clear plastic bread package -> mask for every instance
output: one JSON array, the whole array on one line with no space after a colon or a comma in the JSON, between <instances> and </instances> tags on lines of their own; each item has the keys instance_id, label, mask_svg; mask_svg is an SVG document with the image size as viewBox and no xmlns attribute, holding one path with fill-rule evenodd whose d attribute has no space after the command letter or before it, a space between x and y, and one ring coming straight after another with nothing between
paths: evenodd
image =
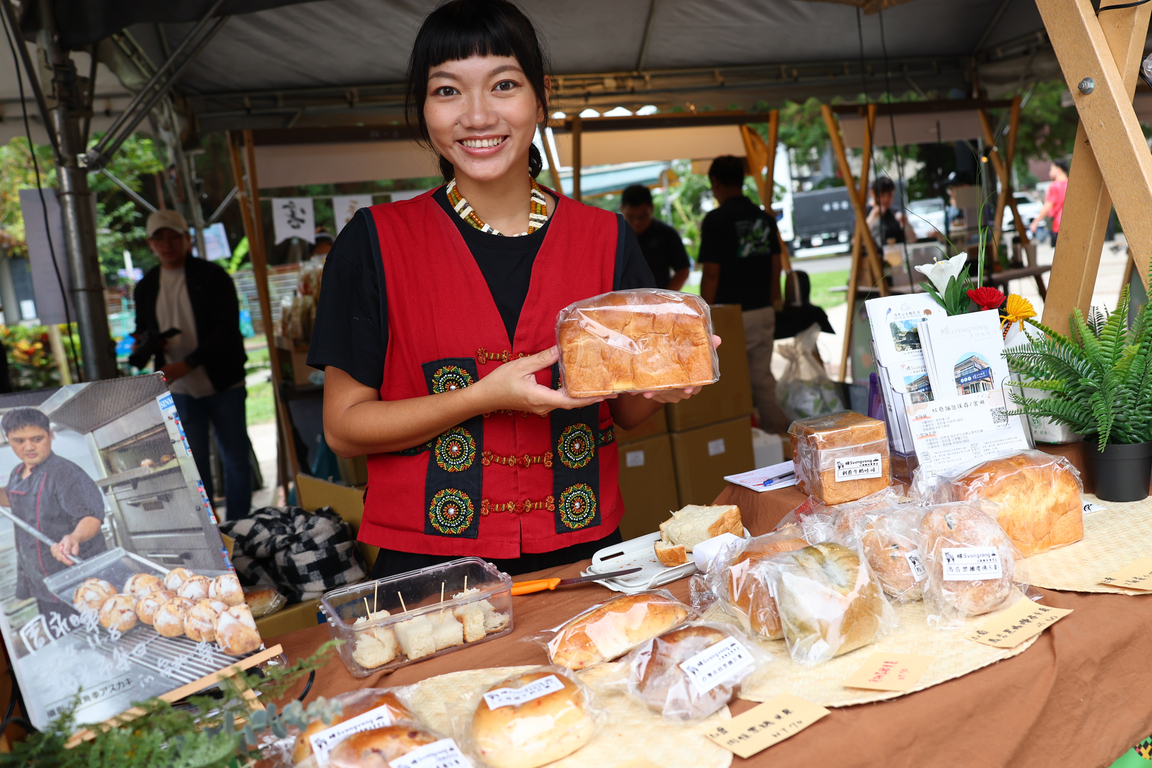
<instances>
[{"instance_id":1,"label":"clear plastic bread package","mask_svg":"<svg viewBox=\"0 0 1152 768\"><path fill-rule=\"evenodd\" d=\"M355 734L401 723L417 722L417 718L408 705L405 690L400 688L383 689L369 688L351 691L332 697L331 702L339 705L339 712L328 724L317 718L296 735L291 746L290 764L298 768L318 768L322 763L317 758L317 752L321 753L324 763L328 763L328 757L336 745Z\"/></svg>"},{"instance_id":2,"label":"clear plastic bread package","mask_svg":"<svg viewBox=\"0 0 1152 768\"><path fill-rule=\"evenodd\" d=\"M860 539L858 524L867 515L898 506L908 500L890 485L882 490L851 502L835 505L826 505L814 496L797 510L796 521L800 525L804 538L811 543L833 541L854 546Z\"/></svg>"},{"instance_id":3,"label":"clear plastic bread package","mask_svg":"<svg viewBox=\"0 0 1152 768\"><path fill-rule=\"evenodd\" d=\"M357 733L339 742L328 755L328 768L421 768L425 766L448 766L470 768L475 764L461 749L455 741L421 724L412 722L400 722L395 724Z\"/></svg>"},{"instance_id":4,"label":"clear plastic bread package","mask_svg":"<svg viewBox=\"0 0 1152 768\"><path fill-rule=\"evenodd\" d=\"M937 486L944 493L946 501L972 501L978 499L997 504L994 516L1024 558L1080 541L1084 537L1083 519L1082 484L1077 471L1067 459L1033 450L988 460L946 475Z\"/></svg>"},{"instance_id":5,"label":"clear plastic bread package","mask_svg":"<svg viewBox=\"0 0 1152 768\"><path fill-rule=\"evenodd\" d=\"M471 714L469 721L456 728L465 747L490 768L536 768L572 754L591 741L604 717L589 690L568 671L557 667L542 667L519 673L472 693L476 702L468 710Z\"/></svg>"},{"instance_id":6,"label":"clear plastic bread package","mask_svg":"<svg viewBox=\"0 0 1152 768\"><path fill-rule=\"evenodd\" d=\"M336 650L353 676L362 677L506 635L513 629L511 578L480 558L467 557L381 580L365 582L331 591L322 596L321 605L332 638L344 641Z\"/></svg>"},{"instance_id":7,"label":"clear plastic bread package","mask_svg":"<svg viewBox=\"0 0 1152 768\"><path fill-rule=\"evenodd\" d=\"M801 491L816 497L829 506L852 501L882 490L890 485L890 462L887 435L884 422L849 411L793 422L789 429L798 484Z\"/></svg>"},{"instance_id":8,"label":"clear plastic bread package","mask_svg":"<svg viewBox=\"0 0 1152 768\"><path fill-rule=\"evenodd\" d=\"M725 567L712 567L706 577L709 590L719 598L725 610L738 618L746 632L769 639L783 638L783 630L780 620L774 590L766 565L773 559L808 546L808 542L802 539L800 525L787 525L767 534L733 543L717 558L717 562L727 563Z\"/></svg>"},{"instance_id":9,"label":"clear plastic bread package","mask_svg":"<svg viewBox=\"0 0 1152 768\"><path fill-rule=\"evenodd\" d=\"M855 530L870 568L886 594L895 603L906 603L921 600L927 576L927 569L924 560L920 527L924 512L922 507L907 503L881 508L867 512L858 519Z\"/></svg>"},{"instance_id":10,"label":"clear plastic bread package","mask_svg":"<svg viewBox=\"0 0 1152 768\"><path fill-rule=\"evenodd\" d=\"M698 295L655 289L637 289L603 294L572 304L559 312L556 329L560 356L560 371L567 393L573 397L593 397L626 392L639 392L694 387L714 383L720 377L718 357L712 343L713 328L708 305Z\"/></svg>"},{"instance_id":11,"label":"clear plastic bread package","mask_svg":"<svg viewBox=\"0 0 1152 768\"><path fill-rule=\"evenodd\" d=\"M734 628L725 624L692 622L643 643L628 656L628 691L670 721L687 721L703 719L725 706L736 696L744 682L771 662L771 655Z\"/></svg>"},{"instance_id":12,"label":"clear plastic bread package","mask_svg":"<svg viewBox=\"0 0 1152 768\"><path fill-rule=\"evenodd\" d=\"M768 583L774 586L780 619L791 657L798 663L811 666L868 645L892 631L899 624L895 612L884 596L882 588L857 550L834 542L825 542L808 546L766 563Z\"/></svg>"},{"instance_id":13,"label":"clear plastic bread package","mask_svg":"<svg viewBox=\"0 0 1152 768\"><path fill-rule=\"evenodd\" d=\"M621 596L589 609L559 627L547 644L547 650L551 663L570 670L579 670L598 663L619 658L641 643L675 627L688 619L693 612L664 589Z\"/></svg>"},{"instance_id":14,"label":"clear plastic bread package","mask_svg":"<svg viewBox=\"0 0 1152 768\"><path fill-rule=\"evenodd\" d=\"M1016 548L995 520L973 502L942 504L928 507L920 523L921 551L928 572L924 592L928 621L931 626L941 629L962 628L965 619L994 611L1007 605L1010 597L1016 592L1014 587Z\"/></svg>"}]
</instances>

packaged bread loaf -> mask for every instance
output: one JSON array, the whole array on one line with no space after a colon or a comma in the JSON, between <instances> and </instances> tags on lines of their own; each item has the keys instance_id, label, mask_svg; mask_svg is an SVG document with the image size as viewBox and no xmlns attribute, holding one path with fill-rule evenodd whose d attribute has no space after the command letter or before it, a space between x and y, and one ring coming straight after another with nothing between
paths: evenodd
<instances>
[{"instance_id":1,"label":"packaged bread loaf","mask_svg":"<svg viewBox=\"0 0 1152 768\"><path fill-rule=\"evenodd\" d=\"M895 603L906 603L921 599L927 572L921 550L920 524L924 513L923 508L912 504L901 504L881 508L865 513L856 522L855 531L869 566L886 593Z\"/></svg>"},{"instance_id":2,"label":"packaged bread loaf","mask_svg":"<svg viewBox=\"0 0 1152 768\"><path fill-rule=\"evenodd\" d=\"M552 663L571 670L578 670L603 661L610 661L623 655L639 644L676 626L688 619L691 610L665 591L651 591L622 596L588 610L561 626L546 646Z\"/></svg>"},{"instance_id":3,"label":"packaged bread loaf","mask_svg":"<svg viewBox=\"0 0 1152 768\"><path fill-rule=\"evenodd\" d=\"M468 767L473 765L460 751L454 742L420 725L409 722L395 724L357 733L339 742L328 755L328 768L389 768L400 758L420 750L425 754L436 752L435 756L429 754L426 766L446 765Z\"/></svg>"},{"instance_id":4,"label":"packaged bread loaf","mask_svg":"<svg viewBox=\"0 0 1152 768\"><path fill-rule=\"evenodd\" d=\"M697 544L725 533L729 533L739 537L743 536L743 526L739 508L734 505L715 505L709 506L689 505L672 514L672 518L660 525L661 540L654 544L656 557L664 565L669 567L687 564L689 555Z\"/></svg>"},{"instance_id":5,"label":"packaged bread loaf","mask_svg":"<svg viewBox=\"0 0 1152 768\"><path fill-rule=\"evenodd\" d=\"M340 694L331 700L340 704L340 713L327 723L317 719L308 724L296 737L293 748L292 763L300 768L312 768L316 763L313 757L313 737L333 729L330 733L320 736L321 745L330 747L355 733L404 722L416 722L416 717L408 706L399 689L368 688ZM356 724L342 728L336 727L358 718Z\"/></svg>"},{"instance_id":6,"label":"packaged bread loaf","mask_svg":"<svg viewBox=\"0 0 1152 768\"><path fill-rule=\"evenodd\" d=\"M713 383L719 379L718 358L712 345L712 324L708 305L699 296L666 290L641 289L607 293L569 305L558 314L557 336L560 353L560 372L568 394L574 397L593 397L622 392L634 392L693 387Z\"/></svg>"},{"instance_id":7,"label":"packaged bread loaf","mask_svg":"<svg viewBox=\"0 0 1152 768\"><path fill-rule=\"evenodd\" d=\"M920 522L921 550L928 573L924 594L930 624L943 628L959 626L964 619L989 612L1004 606L1013 589L1015 547L994 519L970 503L948 503L928 508Z\"/></svg>"},{"instance_id":8,"label":"packaged bread loaf","mask_svg":"<svg viewBox=\"0 0 1152 768\"><path fill-rule=\"evenodd\" d=\"M1036 451L1026 451L1017 454L986 461L948 480L943 486L950 491L952 501L968 501L979 499L996 503L994 514L997 521L1024 558L1079 541L1084 536L1081 494L1082 486L1077 472L1066 459Z\"/></svg>"},{"instance_id":9,"label":"packaged bread loaf","mask_svg":"<svg viewBox=\"0 0 1152 768\"><path fill-rule=\"evenodd\" d=\"M698 720L709 716L730 702L738 692L742 683L761 667L770 662L771 657L738 631L728 625L705 623L689 623L644 643L630 653L628 660L629 672L628 683L630 693L643 701L652 709L672 721Z\"/></svg>"},{"instance_id":10,"label":"packaged bread loaf","mask_svg":"<svg viewBox=\"0 0 1152 768\"><path fill-rule=\"evenodd\" d=\"M857 551L838 543L826 542L809 546L772 561L766 566L775 586L780 618L790 653L794 661L808 665L819 663L868 645L892 629L897 623L895 613L884 597L882 589Z\"/></svg>"},{"instance_id":11,"label":"packaged bread loaf","mask_svg":"<svg viewBox=\"0 0 1152 768\"><path fill-rule=\"evenodd\" d=\"M536 768L572 754L591 740L597 728L596 717L588 691L562 670L554 668L544 668L506 678L481 691L470 725L470 747L483 763L494 768Z\"/></svg>"},{"instance_id":12,"label":"packaged bread loaf","mask_svg":"<svg viewBox=\"0 0 1152 768\"><path fill-rule=\"evenodd\" d=\"M801 491L816 497L828 505L843 504L882 490L890 485L890 466L888 442L884 422L848 411L794 422L789 429L798 484Z\"/></svg>"},{"instance_id":13,"label":"packaged bread loaf","mask_svg":"<svg viewBox=\"0 0 1152 768\"><path fill-rule=\"evenodd\" d=\"M791 525L773 532L736 543L723 554L727 566L709 570L708 582L712 592L719 596L726 610L739 618L746 632L771 639L781 639L783 635L773 587L768 580L768 572L765 566L772 559L803 548L809 544L801 537L799 526Z\"/></svg>"},{"instance_id":14,"label":"packaged bread loaf","mask_svg":"<svg viewBox=\"0 0 1152 768\"><path fill-rule=\"evenodd\" d=\"M833 541L855 547L859 542L858 524L864 517L880 510L898 505L907 500L891 486L880 491L850 502L830 505L823 503L816 497L812 497L797 510L796 521L800 526L804 537L810 543Z\"/></svg>"}]
</instances>

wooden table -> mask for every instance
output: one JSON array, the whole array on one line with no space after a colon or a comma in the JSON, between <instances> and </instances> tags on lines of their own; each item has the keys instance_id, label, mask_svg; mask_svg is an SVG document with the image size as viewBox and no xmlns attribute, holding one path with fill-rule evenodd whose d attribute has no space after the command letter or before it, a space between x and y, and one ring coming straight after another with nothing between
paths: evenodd
<instances>
[{"instance_id":1,"label":"wooden table","mask_svg":"<svg viewBox=\"0 0 1152 768\"><path fill-rule=\"evenodd\" d=\"M1045 632L1032 647L1018 656L926 690L885 702L837 709L807 730L746 761L736 758L734 763L777 768L846 768L850 766L962 766L966 768L1080 766L1106 766L1152 732L1152 597L1041 591L1045 604L1074 609L1073 613ZM430 677L462 669L548 663L543 648L524 639L616 594L596 584L514 598L514 632L507 637L405 667L392 674L354 679L336 657L318 673L311 695L330 696L356 688L411 684ZM761 494L730 485L716 502L739 504L749 531L764 534L805 498L795 487ZM325 625L277 637L292 661L309 655L329 637ZM589 564L585 561L523 577L573 576ZM675 596L688 601L688 579L668 585ZM754 705L736 700L731 707L735 715Z\"/></svg>"}]
</instances>

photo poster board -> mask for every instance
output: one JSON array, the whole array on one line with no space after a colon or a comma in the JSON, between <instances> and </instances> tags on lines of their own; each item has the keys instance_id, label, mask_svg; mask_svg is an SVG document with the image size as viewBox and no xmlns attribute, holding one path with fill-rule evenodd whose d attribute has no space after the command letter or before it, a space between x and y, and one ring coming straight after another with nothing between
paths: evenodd
<instances>
[{"instance_id":1,"label":"photo poster board","mask_svg":"<svg viewBox=\"0 0 1152 768\"><path fill-rule=\"evenodd\" d=\"M126 582L134 573L151 573L161 578L178 566L208 578L234 572L171 397L161 373L0 396L0 482L4 483L3 508L55 540L65 532L99 521L99 529L81 548L82 562L67 566L54 558L50 547L0 513L0 629L31 723L42 730L78 697L77 726L103 722L127 710L135 702L185 688L243 659L228 655L214 642L195 642L186 636L164 637L140 619L122 631L103 626L97 611L75 608L71 601L77 585L89 578L102 578L123 594ZM48 434L39 425L48 422Z\"/></svg>"}]
</instances>

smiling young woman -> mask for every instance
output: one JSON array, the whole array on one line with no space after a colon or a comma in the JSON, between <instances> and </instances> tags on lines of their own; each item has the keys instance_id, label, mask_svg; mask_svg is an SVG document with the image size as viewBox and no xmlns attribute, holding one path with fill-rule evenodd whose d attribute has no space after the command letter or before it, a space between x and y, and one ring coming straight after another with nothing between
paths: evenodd
<instances>
[{"instance_id":1,"label":"smiling young woman","mask_svg":"<svg viewBox=\"0 0 1152 768\"><path fill-rule=\"evenodd\" d=\"M581 205L536 183L543 162L532 141L549 108L546 60L532 23L507 0L452 0L430 14L419 31L409 63L407 115L437 157L446 185L413 199L360 210L336 240L326 263L308 364L325 369L324 425L327 443L342 456L368 455L369 481L359 539L383 549L372 574L377 578L467 555L486 557L513 574L587 558L598 548L619 541L618 526L622 513L613 422L630 429L666 403L689 397L696 389L603 399L571 399L559 385L554 327L558 311L572 302L612 290L655 286L633 232L617 214Z\"/></svg>"}]
</instances>

